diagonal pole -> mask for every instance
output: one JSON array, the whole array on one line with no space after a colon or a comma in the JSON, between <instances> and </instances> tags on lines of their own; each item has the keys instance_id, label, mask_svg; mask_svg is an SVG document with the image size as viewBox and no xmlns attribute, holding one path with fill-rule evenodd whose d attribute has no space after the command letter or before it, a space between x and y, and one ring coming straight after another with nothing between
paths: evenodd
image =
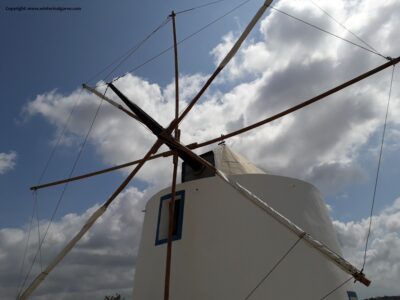
<instances>
[{"instance_id":1,"label":"diagonal pole","mask_svg":"<svg viewBox=\"0 0 400 300\"><path fill-rule=\"evenodd\" d=\"M172 242L174 227L174 211L176 199L176 185L177 177L178 159L178 155L174 154L173 157L173 170L172 181L171 194L171 198L169 202L169 212L168 235L167 249L166 258L165 274L164 291L164 300L169 300L170 292L170 276L171 272L172 250Z\"/></svg>"},{"instance_id":2,"label":"diagonal pole","mask_svg":"<svg viewBox=\"0 0 400 300\"><path fill-rule=\"evenodd\" d=\"M77 243L86 233L101 216L102 216L109 206L116 198L120 192L124 189L141 168L150 156L157 151L163 142L157 141L144 157L143 159L128 176L118 188L114 192L104 204L92 214L88 220L81 229L68 243L62 250L50 263L32 282L17 298L19 300L24 300L28 298L35 290L46 278L48 275L62 260L73 248Z\"/></svg>"},{"instance_id":3,"label":"diagonal pole","mask_svg":"<svg viewBox=\"0 0 400 300\"><path fill-rule=\"evenodd\" d=\"M176 199L176 183L177 179L178 159L178 155L174 152L173 159L173 173L172 177L171 198L169 202L168 235L167 247L166 260L165 270L164 293L164 300L169 300L170 292L170 279L171 271L172 249L172 242L174 227L174 211ZM174 55L175 75L175 121L177 121L179 117L179 76L178 53L177 45L176 24L176 15L173 10L171 13L173 32ZM175 139L179 141L179 133L178 124L177 122L174 132Z\"/></svg>"},{"instance_id":4,"label":"diagonal pole","mask_svg":"<svg viewBox=\"0 0 400 300\"><path fill-rule=\"evenodd\" d=\"M113 106L122 111L131 117L135 119L140 122L139 118L135 115L131 113L131 112L108 97L98 92L96 89L89 86L85 84L82 84L82 87L100 98L104 100Z\"/></svg>"},{"instance_id":5,"label":"diagonal pole","mask_svg":"<svg viewBox=\"0 0 400 300\"><path fill-rule=\"evenodd\" d=\"M261 6L240 36L228 53L226 55L219 65L209 78L204 85L192 100L177 120L174 120L173 123L179 124L186 116L197 102L214 80L230 61L238 51L244 41L250 33L256 24L270 5L272 2L272 0L265 0L262 6ZM174 128L174 126L171 127Z\"/></svg>"}]
</instances>

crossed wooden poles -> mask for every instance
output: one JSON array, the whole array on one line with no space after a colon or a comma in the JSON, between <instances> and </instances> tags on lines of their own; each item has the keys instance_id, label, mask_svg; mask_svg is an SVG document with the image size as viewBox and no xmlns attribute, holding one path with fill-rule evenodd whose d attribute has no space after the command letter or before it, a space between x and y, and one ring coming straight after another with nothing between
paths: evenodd
<instances>
[{"instance_id":1,"label":"crossed wooden poles","mask_svg":"<svg viewBox=\"0 0 400 300\"><path fill-rule=\"evenodd\" d=\"M218 75L224 68L236 53L244 41L273 0L266 0L247 26L244 31L228 53L200 90L179 117L178 114L170 125L165 129L137 106L131 102L110 82L109 86L125 103L134 113L135 117L149 127L158 138L156 142L134 169L108 199L99 209L95 211L79 232L52 261L45 270L40 273L33 281L17 298L20 299L27 299L31 294L55 267L68 253L106 210L109 206L123 190L133 178L149 158L164 144L171 148L175 152L174 165L174 180L172 190L176 183L177 155L192 162L195 166L200 167L204 161L176 140L179 137L178 128L179 123L183 120ZM171 245L170 237L171 229L171 219L169 219L169 245ZM166 290L164 299L168 299L168 292ZM175 138L170 134L176 129ZM122 110L129 114L123 107L118 107ZM175 14L171 13L174 21ZM177 67L175 70L177 76ZM175 191L172 195L174 198ZM174 37L175 43L177 39ZM171 212L171 204L169 209Z\"/></svg>"},{"instance_id":2,"label":"crossed wooden poles","mask_svg":"<svg viewBox=\"0 0 400 300\"><path fill-rule=\"evenodd\" d=\"M171 243L173 209L171 209L175 194L177 162L179 156L195 169L202 168L210 168L224 182L232 187L246 199L253 203L294 234L305 241L308 245L321 253L329 260L343 270L353 276L355 280L359 281L368 286L370 282L363 273L339 255L311 236L284 216L269 206L267 202L259 198L237 182L233 182L219 170L191 151L193 149L214 143L248 131L273 121L293 112L303 108L387 68L396 64L400 61L400 57L393 59L330 90L270 117L241 129L200 144L183 145L179 140L179 133L178 126L198 101L213 81L237 52L243 42L273 0L266 0L232 48L180 116L176 105L175 119L164 129L160 124L129 99L111 83L107 84L130 110L125 108L86 85L82 86L87 89L145 125L159 138L142 159L122 165L82 175L68 179L32 187L33 190L68 182L104 173L132 165L137 165L121 184L100 208L94 212L79 232L68 243L65 247L53 260L18 297L18 299L27 299L52 270L68 253L91 227L129 183L148 160L167 156L174 155L174 167L172 189L169 213L169 248ZM169 274L170 270L166 270L166 276L164 294L164 300L169 298ZM171 150L156 155L158 149L165 143ZM177 65L175 74L177 80ZM178 89L178 84L176 79L176 89ZM178 104L178 92L176 98ZM175 131L174 136L171 134Z\"/></svg>"}]
</instances>

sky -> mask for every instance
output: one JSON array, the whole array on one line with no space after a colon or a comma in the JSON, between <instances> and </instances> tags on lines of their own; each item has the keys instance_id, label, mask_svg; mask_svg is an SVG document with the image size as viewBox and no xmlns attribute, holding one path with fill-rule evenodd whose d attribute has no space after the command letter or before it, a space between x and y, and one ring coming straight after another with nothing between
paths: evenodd
<instances>
[{"instance_id":1,"label":"sky","mask_svg":"<svg viewBox=\"0 0 400 300\"><path fill-rule=\"evenodd\" d=\"M38 247L38 235L43 237L52 218L40 256L27 280L32 279L75 233L94 210L103 203L129 172L129 168L68 185L31 193L29 186L68 177L71 172L75 175L131 161L143 156L155 140L147 130L119 111L79 87L86 82L104 93L104 82L120 77L114 84L133 101L166 127L174 113L173 53L169 51L147 63L142 64L172 45L171 22L167 23L116 69L102 70L136 45L163 22L172 10L180 11L207 3L192 0L148 1L82 1L2 0L0 4L0 30L2 38L0 75L3 99L0 103L0 262L0 290L5 299L14 299L20 284L28 273ZM326 200L345 257L357 266L361 266L370 212L392 70L389 68L318 103L250 132L226 141L232 149L244 155L268 173L298 178L310 182L320 189ZM316 95L386 62L381 56L334 37L286 16L273 9L269 9L234 58L182 123L182 142L187 143L204 141L253 123ZM106 295L118 293L130 298L145 203L156 191L171 184L171 160L163 159L148 163L87 235L36 292L31 299L101 299ZM372 296L400 295L400 188L398 182L400 175L400 132L399 71L395 68L382 160L377 188L372 229L365 272L374 281L369 289L354 285L361 299ZM400 52L400 38L396 31L400 24L400 3L396 1L349 0L327 1L305 1L283 0L273 2L273 6L384 56L397 57ZM190 101L227 52L263 1L251 0L179 45L181 109ZM243 1L227 0L177 15L178 40L182 40L232 9ZM80 10L53 10L31 11L30 7L68 7ZM347 31L321 10L318 6L351 31ZM106 95L118 101L110 90ZM87 142L79 152L87 134Z\"/></svg>"}]
</instances>

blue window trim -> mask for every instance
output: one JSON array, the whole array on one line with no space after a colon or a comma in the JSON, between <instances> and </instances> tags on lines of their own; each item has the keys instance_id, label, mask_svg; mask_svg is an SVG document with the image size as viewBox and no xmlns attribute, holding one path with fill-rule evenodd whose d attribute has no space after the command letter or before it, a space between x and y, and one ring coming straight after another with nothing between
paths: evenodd
<instances>
[{"instance_id":1,"label":"blue window trim","mask_svg":"<svg viewBox=\"0 0 400 300\"><path fill-rule=\"evenodd\" d=\"M347 291L348 299L358 299L356 292L352 291Z\"/></svg>"},{"instance_id":2,"label":"blue window trim","mask_svg":"<svg viewBox=\"0 0 400 300\"><path fill-rule=\"evenodd\" d=\"M175 241L181 239L182 235L183 216L184 210L185 191L183 190L175 192L176 197L179 197L180 204L179 207L178 217L177 228L176 234L172 236L172 241ZM158 215L157 226L155 244L157 246L168 242L168 238L163 239L159 239L159 230L161 218L161 213L163 202L170 199L172 194L171 193L161 197L160 200Z\"/></svg>"}]
</instances>

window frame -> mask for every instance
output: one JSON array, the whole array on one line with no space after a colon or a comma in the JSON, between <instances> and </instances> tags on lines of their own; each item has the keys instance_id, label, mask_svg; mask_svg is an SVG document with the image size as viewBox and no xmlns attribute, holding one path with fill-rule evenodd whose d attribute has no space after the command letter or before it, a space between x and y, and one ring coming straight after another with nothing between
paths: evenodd
<instances>
[{"instance_id":1,"label":"window frame","mask_svg":"<svg viewBox=\"0 0 400 300\"><path fill-rule=\"evenodd\" d=\"M175 199L179 201L178 215L174 214L174 218L178 218L176 227L177 225L176 233L172 237L172 241L180 240L182 237L183 217L184 211L185 193L184 189L179 191L176 191L175 195ZM155 242L155 246L164 244L168 242L168 237L164 238L160 238L160 227L162 212L163 205L168 204L168 200L170 200L172 193L160 197L158 213L157 222Z\"/></svg>"}]
</instances>

